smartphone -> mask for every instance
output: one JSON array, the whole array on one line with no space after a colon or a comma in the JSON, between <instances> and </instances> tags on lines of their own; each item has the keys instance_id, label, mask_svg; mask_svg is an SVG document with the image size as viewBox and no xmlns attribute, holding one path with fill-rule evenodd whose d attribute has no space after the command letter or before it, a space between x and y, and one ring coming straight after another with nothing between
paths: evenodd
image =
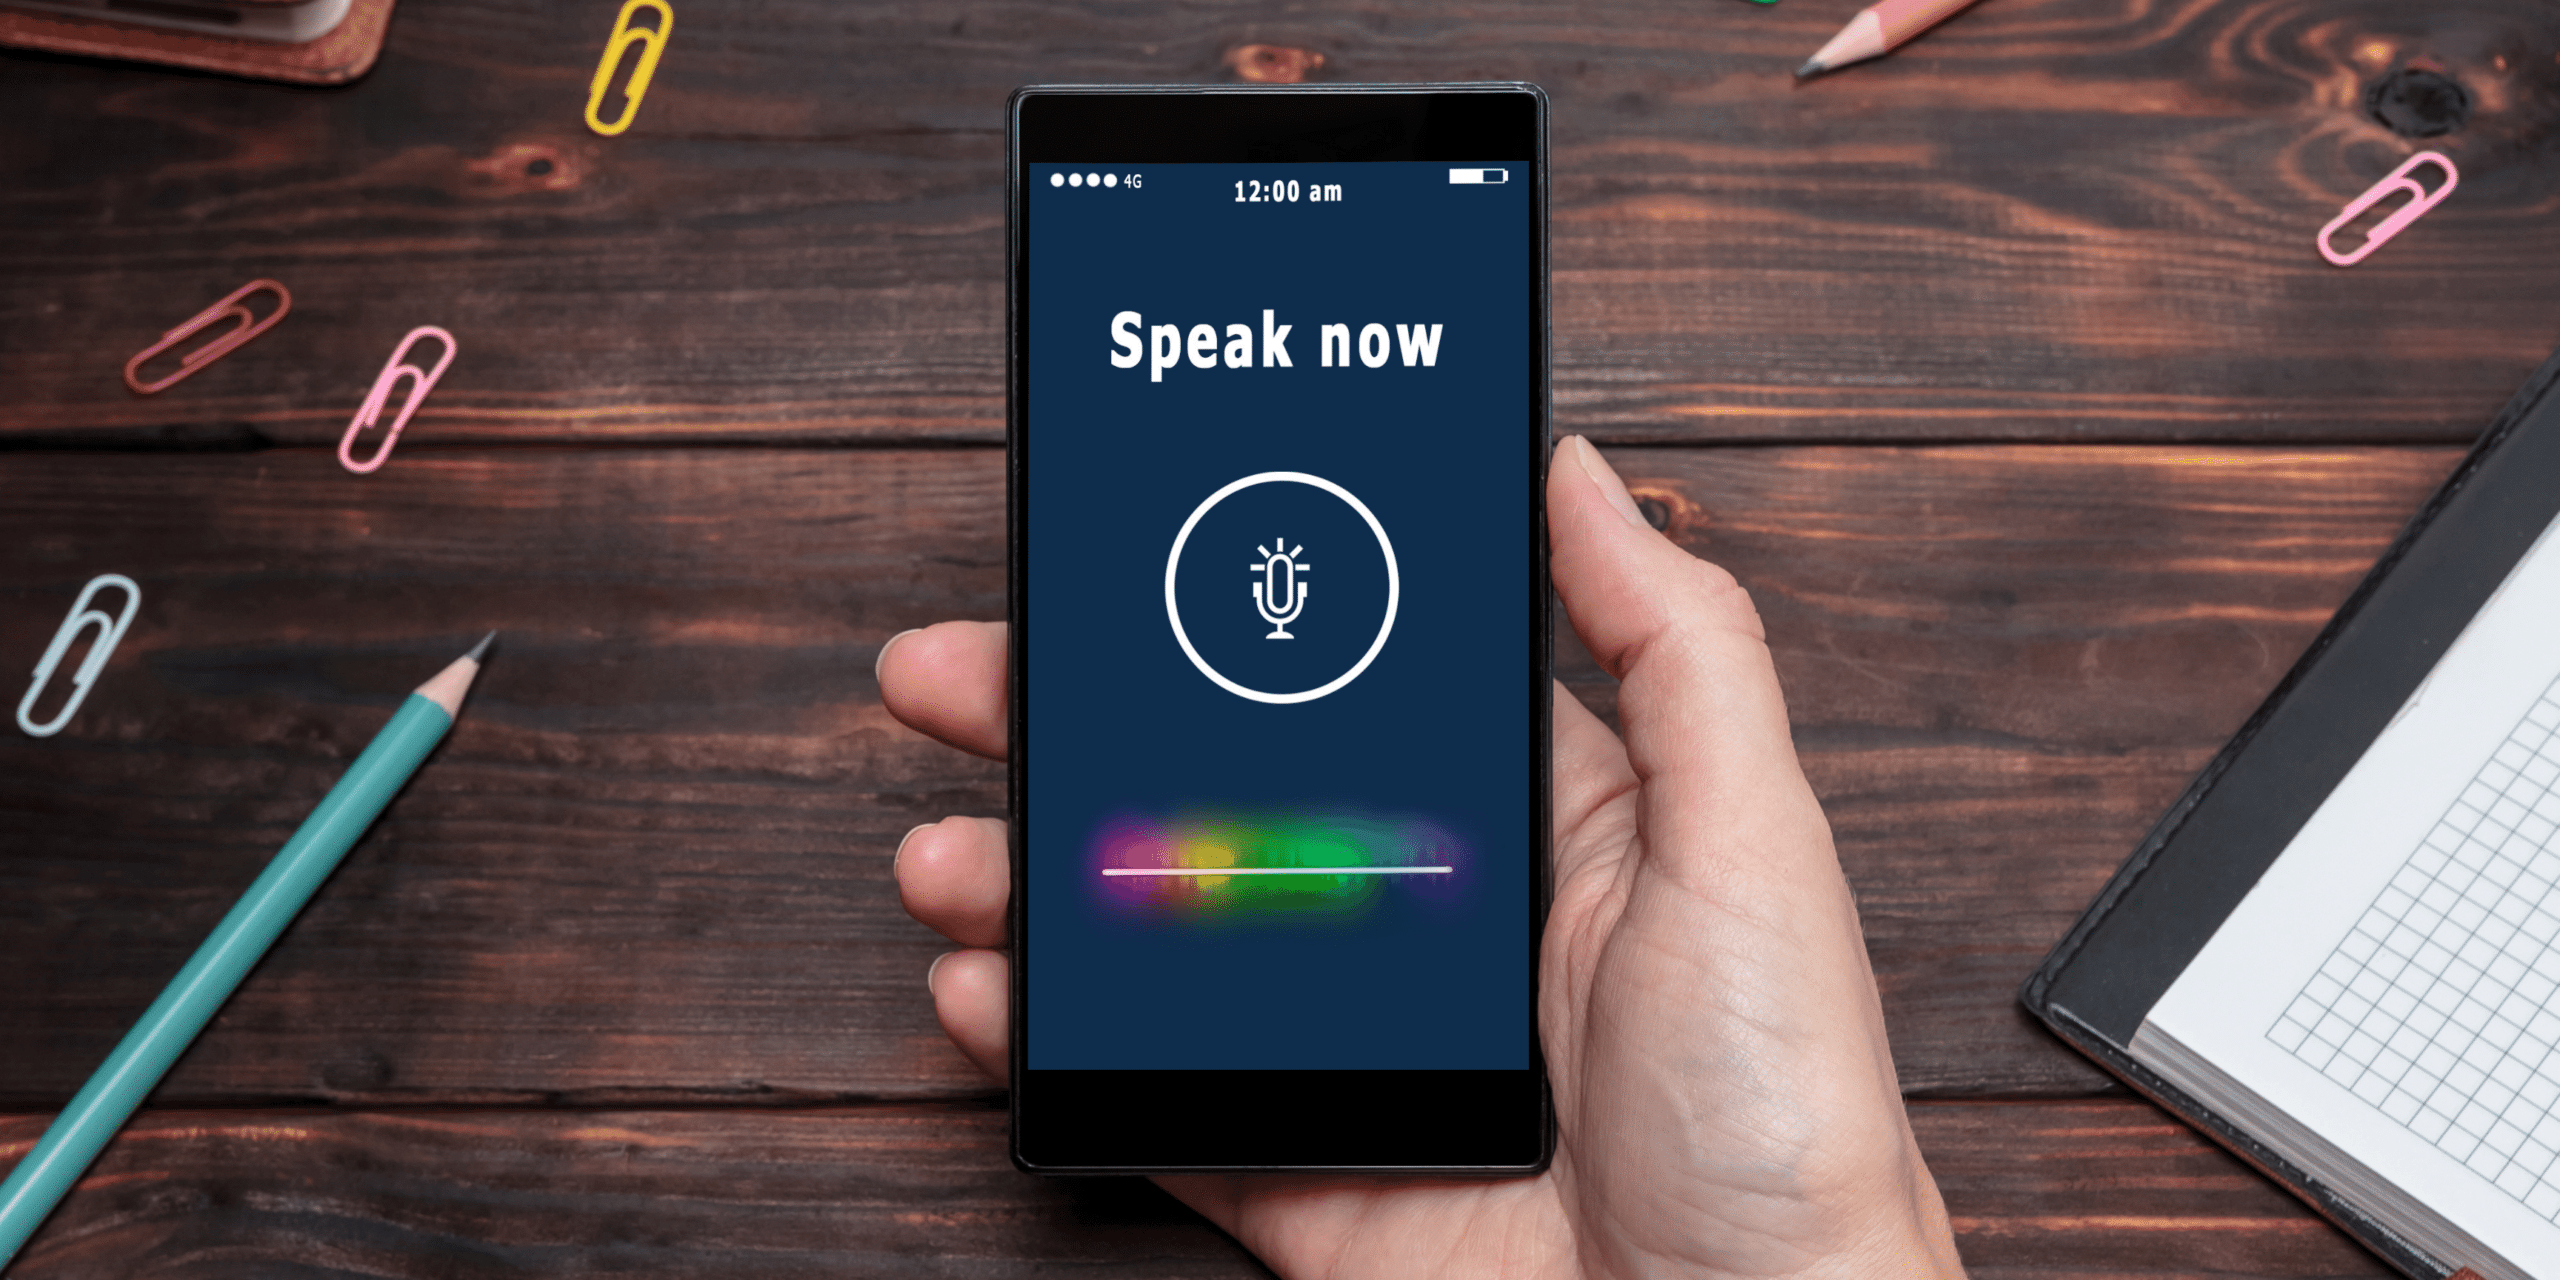
<instances>
[{"instance_id":1,"label":"smartphone","mask_svg":"<svg viewBox=\"0 0 2560 1280\"><path fill-rule=\"evenodd\" d=\"M1537 964L1550 846L1550 616L1542 482L1550 442L1544 94L1527 84L1022 89L1009 102L1008 447L1012 855L1012 1152L1023 1169L1053 1173L1291 1170L1523 1173L1548 1162L1553 1128L1537 1036Z\"/></svg>"}]
</instances>

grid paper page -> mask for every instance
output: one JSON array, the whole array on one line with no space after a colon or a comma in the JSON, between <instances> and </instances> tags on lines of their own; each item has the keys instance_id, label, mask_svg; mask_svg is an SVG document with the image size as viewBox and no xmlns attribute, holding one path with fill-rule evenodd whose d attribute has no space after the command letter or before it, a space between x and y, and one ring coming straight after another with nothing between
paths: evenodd
<instances>
[{"instance_id":1,"label":"grid paper page","mask_svg":"<svg viewBox=\"0 0 2560 1280\"><path fill-rule=\"evenodd\" d=\"M2560 680L2553 681L2267 1033L2269 1040L2476 1172L2547 1221L2560 1222L2560 1067L2560 1015L2550 1010L2560 986L2560 839L2560 734Z\"/></svg>"}]
</instances>

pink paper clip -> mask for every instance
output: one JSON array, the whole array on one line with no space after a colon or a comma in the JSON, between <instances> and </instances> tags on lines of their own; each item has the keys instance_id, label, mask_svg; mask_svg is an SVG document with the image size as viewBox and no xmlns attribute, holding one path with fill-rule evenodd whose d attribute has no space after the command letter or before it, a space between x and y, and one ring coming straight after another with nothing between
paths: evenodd
<instances>
[{"instance_id":1,"label":"pink paper clip","mask_svg":"<svg viewBox=\"0 0 2560 1280\"><path fill-rule=\"evenodd\" d=\"M2390 174L2348 204L2339 215L2321 229L2316 244L2325 259L2340 268L2356 264L2438 204L2456 187L2460 177L2451 159L2435 151L2423 151L2412 155ZM2368 233L2362 246L2341 255L2332 245L2332 236L2383 200L2403 192L2410 197L2408 203L2388 215ZM2439 166L2444 174L2443 184L2431 193L2408 174L2426 162Z\"/></svg>"},{"instance_id":2,"label":"pink paper clip","mask_svg":"<svg viewBox=\"0 0 2560 1280\"><path fill-rule=\"evenodd\" d=\"M124 379L135 394L148 395L166 389L262 333L282 319L290 310L291 296L285 287L274 280L261 278L248 283L167 332L156 343L131 358L124 367ZM137 376L143 364L225 318L236 321L233 327L198 349L181 357L179 370L167 377L145 385ZM276 310L261 321L241 301L260 289L272 290L280 302Z\"/></svg>"},{"instance_id":3,"label":"pink paper clip","mask_svg":"<svg viewBox=\"0 0 2560 1280\"><path fill-rule=\"evenodd\" d=\"M448 331L436 326L419 326L406 335L378 376L342 438L337 456L348 471L363 475L382 467L409 419L454 359L458 346ZM403 376L412 380L413 387L375 453L361 464L351 454L359 434L376 423L393 387ZM415 365L402 363L412 347L423 337L434 337L443 343L447 349L431 371L422 371Z\"/></svg>"}]
</instances>

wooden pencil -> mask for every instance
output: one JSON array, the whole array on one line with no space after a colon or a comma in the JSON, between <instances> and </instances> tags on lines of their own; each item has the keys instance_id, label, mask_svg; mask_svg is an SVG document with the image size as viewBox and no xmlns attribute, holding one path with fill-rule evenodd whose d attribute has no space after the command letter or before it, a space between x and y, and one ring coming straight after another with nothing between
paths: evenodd
<instances>
[{"instance_id":1,"label":"wooden pencil","mask_svg":"<svg viewBox=\"0 0 2560 1280\"><path fill-rule=\"evenodd\" d=\"M119 1130L451 727L496 633L413 691L103 1064L0 1185L0 1269L5 1266Z\"/></svg>"},{"instance_id":2,"label":"wooden pencil","mask_svg":"<svg viewBox=\"0 0 2560 1280\"><path fill-rule=\"evenodd\" d=\"M1881 0L1858 13L1850 22L1794 73L1800 79L1882 55L1971 4L1976 0Z\"/></svg>"}]
</instances>

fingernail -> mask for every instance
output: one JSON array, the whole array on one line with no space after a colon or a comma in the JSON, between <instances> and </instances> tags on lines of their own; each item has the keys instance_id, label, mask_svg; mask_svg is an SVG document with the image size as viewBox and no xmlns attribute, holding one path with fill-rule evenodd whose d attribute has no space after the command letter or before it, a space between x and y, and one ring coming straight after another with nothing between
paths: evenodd
<instances>
[{"instance_id":1,"label":"fingernail","mask_svg":"<svg viewBox=\"0 0 2560 1280\"><path fill-rule=\"evenodd\" d=\"M912 628L895 634L883 643L875 659L874 674L876 683L888 652L901 638L918 633L923 628Z\"/></svg>"},{"instance_id":2,"label":"fingernail","mask_svg":"<svg viewBox=\"0 0 2560 1280\"><path fill-rule=\"evenodd\" d=\"M949 959L951 955L957 953L944 953L936 958L928 970L926 982L929 994L933 992L935 976L942 963Z\"/></svg>"},{"instance_id":3,"label":"fingernail","mask_svg":"<svg viewBox=\"0 0 2560 1280\"><path fill-rule=\"evenodd\" d=\"M931 823L923 823L911 828L900 840L893 855L893 880L896 874L905 848L915 834L937 824Z\"/></svg>"},{"instance_id":4,"label":"fingernail","mask_svg":"<svg viewBox=\"0 0 2560 1280\"><path fill-rule=\"evenodd\" d=\"M1630 523L1651 531L1652 527L1615 471L1585 437L1575 436L1571 438L1577 462L1586 475L1601 491L1606 498Z\"/></svg>"}]
</instances>

